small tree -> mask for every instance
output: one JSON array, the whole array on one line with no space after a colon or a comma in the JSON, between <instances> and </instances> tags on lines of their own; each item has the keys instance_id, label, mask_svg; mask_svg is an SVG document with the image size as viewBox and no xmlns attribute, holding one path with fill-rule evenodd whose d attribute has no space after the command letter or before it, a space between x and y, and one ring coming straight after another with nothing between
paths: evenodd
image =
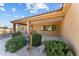
<instances>
[{"instance_id":1,"label":"small tree","mask_svg":"<svg viewBox=\"0 0 79 59\"><path fill-rule=\"evenodd\" d=\"M5 30L9 28L6 26L2 27L3 31L2 31L4 34L8 32Z\"/></svg>"},{"instance_id":2,"label":"small tree","mask_svg":"<svg viewBox=\"0 0 79 59\"><path fill-rule=\"evenodd\" d=\"M8 27L6 26L3 27L4 29L8 29Z\"/></svg>"}]
</instances>

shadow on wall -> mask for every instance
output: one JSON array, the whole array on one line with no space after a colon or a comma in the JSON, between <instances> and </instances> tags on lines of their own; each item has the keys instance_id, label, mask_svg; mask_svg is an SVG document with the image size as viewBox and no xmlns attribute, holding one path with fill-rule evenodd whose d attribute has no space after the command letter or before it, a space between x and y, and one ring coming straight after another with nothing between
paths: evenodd
<instances>
[{"instance_id":1,"label":"shadow on wall","mask_svg":"<svg viewBox=\"0 0 79 59\"><path fill-rule=\"evenodd\" d=\"M62 37L62 40L66 43L67 43L70 48L71 51L73 52L74 56L78 56L76 51L74 47L71 42L66 39L68 38L64 39Z\"/></svg>"}]
</instances>

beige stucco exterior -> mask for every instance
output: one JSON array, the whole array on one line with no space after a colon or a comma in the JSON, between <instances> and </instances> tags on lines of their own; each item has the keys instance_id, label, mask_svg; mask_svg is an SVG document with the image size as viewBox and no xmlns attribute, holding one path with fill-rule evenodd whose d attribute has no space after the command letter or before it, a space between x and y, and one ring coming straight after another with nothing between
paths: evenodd
<instances>
[{"instance_id":1,"label":"beige stucco exterior","mask_svg":"<svg viewBox=\"0 0 79 59\"><path fill-rule=\"evenodd\" d=\"M1 35L5 34L10 33L11 29L3 29L5 28L1 29L0 27L0 35Z\"/></svg>"},{"instance_id":2,"label":"beige stucco exterior","mask_svg":"<svg viewBox=\"0 0 79 59\"><path fill-rule=\"evenodd\" d=\"M70 43L73 47L75 50L78 56L79 54L79 4L75 3L77 4L72 4L65 16L62 23L62 28L61 33L62 31L62 37L69 42L70 42Z\"/></svg>"},{"instance_id":3,"label":"beige stucco exterior","mask_svg":"<svg viewBox=\"0 0 79 59\"><path fill-rule=\"evenodd\" d=\"M33 25L33 30L40 34L47 35L47 36L60 35L61 23L62 22L48 22L50 23L46 22L48 23L43 23L35 25ZM45 31L41 30L41 26L45 26L43 25L57 25L57 30L55 31Z\"/></svg>"}]
</instances>

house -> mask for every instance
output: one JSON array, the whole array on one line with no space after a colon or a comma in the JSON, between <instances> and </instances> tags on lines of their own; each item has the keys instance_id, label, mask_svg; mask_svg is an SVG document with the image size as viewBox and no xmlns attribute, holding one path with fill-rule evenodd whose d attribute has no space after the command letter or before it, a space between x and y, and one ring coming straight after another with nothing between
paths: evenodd
<instances>
[{"instance_id":1,"label":"house","mask_svg":"<svg viewBox=\"0 0 79 59\"><path fill-rule=\"evenodd\" d=\"M0 35L10 33L10 28L2 27L0 27Z\"/></svg>"},{"instance_id":2,"label":"house","mask_svg":"<svg viewBox=\"0 0 79 59\"><path fill-rule=\"evenodd\" d=\"M21 31L21 30L27 32L29 34L30 27L32 31L35 31L41 34L45 34L45 35L60 35L61 23L62 22L64 16L64 13L62 12L65 11L63 10L63 7L56 11L51 11L51 12L43 13L43 14L39 14L39 15L31 16L31 17L26 17L26 18L23 18L18 20L15 20L15 21L11 21L11 23L13 23L13 29L14 29L14 32L18 30ZM18 29L17 29L18 26ZM63 10L63 11L62 10ZM16 29L17 29L17 30Z\"/></svg>"},{"instance_id":3,"label":"house","mask_svg":"<svg viewBox=\"0 0 79 59\"><path fill-rule=\"evenodd\" d=\"M75 52L76 50L77 55L79 55L79 25L78 27L79 23L79 6L78 8L79 4L75 4L71 3L73 4L69 3L65 3L61 9L57 11L53 12L49 12L44 14L40 14L35 16L23 18L18 20L12 21L11 22L13 25L13 31L16 32L16 25L19 24L24 26L25 30L25 33L26 31L28 35L31 35L31 32L35 31L36 32L40 34L49 36L58 35L56 36L60 35L63 39L64 40L68 41L74 48ZM30 42L30 47L32 43L31 44L31 39ZM19 30L21 29L23 28L19 28Z\"/></svg>"}]
</instances>

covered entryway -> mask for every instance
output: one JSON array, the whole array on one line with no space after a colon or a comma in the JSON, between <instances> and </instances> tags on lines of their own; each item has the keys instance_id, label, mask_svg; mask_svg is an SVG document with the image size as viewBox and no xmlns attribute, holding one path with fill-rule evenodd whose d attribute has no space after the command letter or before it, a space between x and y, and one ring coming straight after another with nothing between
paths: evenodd
<instances>
[{"instance_id":1,"label":"covered entryway","mask_svg":"<svg viewBox=\"0 0 79 59\"><path fill-rule=\"evenodd\" d=\"M59 18L55 18L49 19L49 22L48 19L36 21L26 21L26 24L19 23L13 24L13 26L14 32L18 31L22 32L27 33L27 36L30 42L29 47L30 48L32 48L32 32L36 32L42 35L42 42L45 38L45 36L49 39L50 37L55 36L59 36L60 34L61 26L61 22L63 19L63 17L57 17ZM26 29L24 31L24 28L22 27L23 25ZM20 25L18 27L15 25ZM21 26L21 29L20 27ZM47 37L47 36L48 36L49 37Z\"/></svg>"}]
</instances>

